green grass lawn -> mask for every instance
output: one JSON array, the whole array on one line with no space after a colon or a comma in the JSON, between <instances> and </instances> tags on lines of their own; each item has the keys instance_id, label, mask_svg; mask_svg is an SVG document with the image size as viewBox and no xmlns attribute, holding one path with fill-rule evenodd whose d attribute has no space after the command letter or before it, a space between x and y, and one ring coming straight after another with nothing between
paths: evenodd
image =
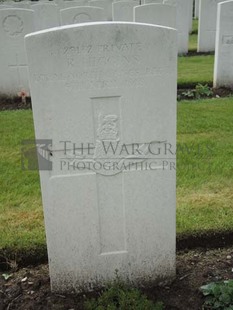
<instances>
[{"instance_id":1,"label":"green grass lawn","mask_svg":"<svg viewBox=\"0 0 233 310\"><path fill-rule=\"evenodd\" d=\"M192 33L197 34L198 30L198 19L193 19L193 22Z\"/></svg>"},{"instance_id":2,"label":"green grass lawn","mask_svg":"<svg viewBox=\"0 0 233 310\"><path fill-rule=\"evenodd\" d=\"M197 45L198 35L196 34L191 34L189 37L189 51L197 51Z\"/></svg>"},{"instance_id":3,"label":"green grass lawn","mask_svg":"<svg viewBox=\"0 0 233 310\"><path fill-rule=\"evenodd\" d=\"M1 192L0 199L0 247L31 247L35 245L44 244L45 240L43 217L41 205L41 198L38 171L22 171L21 166L21 140L26 139L30 139L34 137L32 114L31 110L20 110L18 111L9 111L0 113L0 185Z\"/></svg>"},{"instance_id":4,"label":"green grass lawn","mask_svg":"<svg viewBox=\"0 0 233 310\"><path fill-rule=\"evenodd\" d=\"M223 99L211 99L202 101L182 102L178 104L178 142L183 148L183 152L178 150L177 161L177 233L192 233L196 231L211 230L233 230L233 143L233 97ZM190 152L188 155L188 150L184 151L186 144Z\"/></svg>"},{"instance_id":5,"label":"green grass lawn","mask_svg":"<svg viewBox=\"0 0 233 310\"><path fill-rule=\"evenodd\" d=\"M207 83L212 85L213 81L214 58L214 56L212 55L208 55L206 56L178 57L178 86L181 87L185 87L190 84L196 84L198 83L205 84Z\"/></svg>"},{"instance_id":6,"label":"green grass lawn","mask_svg":"<svg viewBox=\"0 0 233 310\"><path fill-rule=\"evenodd\" d=\"M185 87L191 84L195 84L199 83L203 84L207 84L207 83L212 85L213 81L214 59L214 55L196 55L198 56L185 57L187 56L178 57L178 87ZM198 20L193 20L193 32L190 36L189 43L189 51L197 51L197 36Z\"/></svg>"},{"instance_id":7,"label":"green grass lawn","mask_svg":"<svg viewBox=\"0 0 233 310\"><path fill-rule=\"evenodd\" d=\"M232 229L233 225L233 162L233 97L222 99L214 99L188 102L184 101L178 104L178 140L179 150L177 156L177 233L192 233L198 231ZM32 114L30 110L0 112L0 154L1 166L0 183L1 187L0 206L0 248L36 248L45 245L45 238L38 172L34 171L21 171L21 140L33 138ZM198 153L198 146L201 151Z\"/></svg>"}]
</instances>

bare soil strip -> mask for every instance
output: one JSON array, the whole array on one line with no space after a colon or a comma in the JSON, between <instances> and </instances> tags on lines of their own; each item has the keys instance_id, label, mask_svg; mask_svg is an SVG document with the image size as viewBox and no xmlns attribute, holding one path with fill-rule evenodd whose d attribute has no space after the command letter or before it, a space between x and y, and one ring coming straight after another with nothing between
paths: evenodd
<instances>
[{"instance_id":1,"label":"bare soil strip","mask_svg":"<svg viewBox=\"0 0 233 310\"><path fill-rule=\"evenodd\" d=\"M200 286L210 282L232 279L233 275L232 269L233 265L233 248L226 248L222 249L209 250L203 249L179 252L177 255L177 273L176 278L173 283L165 287L152 286L142 288L142 290L147 296L151 300L164 302L167 310L196 310L201 309L204 300L202 295L199 290ZM90 294L82 295L74 295L52 294L50 290L50 282L47 264L42 264L35 267L30 267L18 269L16 266L14 270L7 271L7 275L11 275L6 281L0 272L0 310L26 310L67 309L77 309L82 310L84 302L87 298L94 297L98 297L100 292L94 292Z\"/></svg>"}]
</instances>

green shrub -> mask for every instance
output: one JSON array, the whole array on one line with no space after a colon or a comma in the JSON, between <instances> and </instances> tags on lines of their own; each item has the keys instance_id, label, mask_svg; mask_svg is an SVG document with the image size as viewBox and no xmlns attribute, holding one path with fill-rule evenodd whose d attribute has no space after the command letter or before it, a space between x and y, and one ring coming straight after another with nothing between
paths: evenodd
<instances>
[{"instance_id":1,"label":"green shrub","mask_svg":"<svg viewBox=\"0 0 233 310\"><path fill-rule=\"evenodd\" d=\"M209 97L213 96L213 92L211 88L206 84L207 85L203 85L199 83L199 84L196 85L195 92L196 98L199 99L202 97Z\"/></svg>"},{"instance_id":2,"label":"green shrub","mask_svg":"<svg viewBox=\"0 0 233 310\"><path fill-rule=\"evenodd\" d=\"M163 304L159 302L155 303L147 299L147 297L141 293L138 289L130 288L125 287L125 286L118 283L115 283L106 290L102 294L98 299L92 299L85 302L84 307L87 310L118 310L116 309L125 310L164 310Z\"/></svg>"},{"instance_id":3,"label":"green shrub","mask_svg":"<svg viewBox=\"0 0 233 310\"><path fill-rule=\"evenodd\" d=\"M199 84L196 85L195 89L193 89L182 92L182 95L187 98L192 99L199 99L208 97L212 97L213 96L213 92L211 88L206 84L207 85L203 85L199 83Z\"/></svg>"},{"instance_id":4,"label":"green shrub","mask_svg":"<svg viewBox=\"0 0 233 310\"><path fill-rule=\"evenodd\" d=\"M203 309L210 309L229 310L233 310L233 280L229 280L227 281L210 283L201 287L200 289L203 294L205 297L205 301L203 307Z\"/></svg>"}]
</instances>

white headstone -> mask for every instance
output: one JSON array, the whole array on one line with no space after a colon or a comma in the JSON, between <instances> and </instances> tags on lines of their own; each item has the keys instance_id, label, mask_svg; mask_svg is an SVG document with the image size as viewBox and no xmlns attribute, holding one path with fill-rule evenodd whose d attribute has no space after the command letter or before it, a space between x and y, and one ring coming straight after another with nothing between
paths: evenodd
<instances>
[{"instance_id":1,"label":"white headstone","mask_svg":"<svg viewBox=\"0 0 233 310\"><path fill-rule=\"evenodd\" d=\"M110 0L93 0L88 2L90 6L99 7L104 9L104 13L108 21L112 21L112 2L114 1Z\"/></svg>"},{"instance_id":2,"label":"white headstone","mask_svg":"<svg viewBox=\"0 0 233 310\"><path fill-rule=\"evenodd\" d=\"M190 8L190 4L188 0L164 0L164 4L174 5L176 7L177 11L177 15L176 20L177 24L178 36L178 50L179 54L184 54L188 53L189 35L189 30L190 16L188 13Z\"/></svg>"},{"instance_id":3,"label":"white headstone","mask_svg":"<svg viewBox=\"0 0 233 310\"><path fill-rule=\"evenodd\" d=\"M64 7L64 2L66 1L62 0L53 0L53 3L57 5L59 9L63 9Z\"/></svg>"},{"instance_id":4,"label":"white headstone","mask_svg":"<svg viewBox=\"0 0 233 310\"><path fill-rule=\"evenodd\" d=\"M95 7L91 7L85 6L87 7L76 7L72 8L64 9L60 11L62 25L69 25L79 23L89 22L104 21L106 20L106 17L102 8Z\"/></svg>"},{"instance_id":5,"label":"white headstone","mask_svg":"<svg viewBox=\"0 0 233 310\"><path fill-rule=\"evenodd\" d=\"M62 9L74 7L83 6L89 6L88 0L71 0L73 1L69 0L71 1L64 1L60 4L60 8Z\"/></svg>"},{"instance_id":6,"label":"white headstone","mask_svg":"<svg viewBox=\"0 0 233 310\"><path fill-rule=\"evenodd\" d=\"M190 13L189 18L189 32L191 35L192 31L193 16L193 0L186 0L189 1L189 15Z\"/></svg>"},{"instance_id":7,"label":"white headstone","mask_svg":"<svg viewBox=\"0 0 233 310\"><path fill-rule=\"evenodd\" d=\"M142 0L141 3L142 4L163 4L163 0Z\"/></svg>"},{"instance_id":8,"label":"white headstone","mask_svg":"<svg viewBox=\"0 0 233 310\"><path fill-rule=\"evenodd\" d=\"M199 0L195 0L195 9L194 16L197 20L199 17Z\"/></svg>"},{"instance_id":9,"label":"white headstone","mask_svg":"<svg viewBox=\"0 0 233 310\"><path fill-rule=\"evenodd\" d=\"M39 4L56 4L56 2L55 1L43 0L37 0L39 1L35 0L37 1L31 1L30 4L31 5L31 9L33 9L33 6Z\"/></svg>"},{"instance_id":10,"label":"white headstone","mask_svg":"<svg viewBox=\"0 0 233 310\"><path fill-rule=\"evenodd\" d=\"M5 5L1 4L0 7L0 9L11 8L11 6L9 5Z\"/></svg>"},{"instance_id":11,"label":"white headstone","mask_svg":"<svg viewBox=\"0 0 233 310\"><path fill-rule=\"evenodd\" d=\"M134 11L133 10L136 5L139 5L134 1L116 1L118 2L113 2L112 6L113 18L114 21L133 21L133 16Z\"/></svg>"},{"instance_id":12,"label":"white headstone","mask_svg":"<svg viewBox=\"0 0 233 310\"><path fill-rule=\"evenodd\" d=\"M163 4L145 4L147 5L136 6L134 10L135 18L135 22L154 24L169 27L176 28L176 7L174 6Z\"/></svg>"},{"instance_id":13,"label":"white headstone","mask_svg":"<svg viewBox=\"0 0 233 310\"><path fill-rule=\"evenodd\" d=\"M217 4L221 2L223 2L223 0L200 0L200 4L198 28L198 52L210 52L215 50L216 26L217 16Z\"/></svg>"},{"instance_id":14,"label":"white headstone","mask_svg":"<svg viewBox=\"0 0 233 310\"><path fill-rule=\"evenodd\" d=\"M18 2L11 2L11 6L15 8L26 9L30 9L31 7L30 2L26 1L20 1Z\"/></svg>"},{"instance_id":15,"label":"white headstone","mask_svg":"<svg viewBox=\"0 0 233 310\"><path fill-rule=\"evenodd\" d=\"M140 0L124 0L127 1L135 1L139 3ZM113 2L124 1L122 0L113 0Z\"/></svg>"},{"instance_id":16,"label":"white headstone","mask_svg":"<svg viewBox=\"0 0 233 310\"><path fill-rule=\"evenodd\" d=\"M215 56L214 79L214 87L228 87L233 89L233 1L227 1L219 4L218 5L217 22L216 43Z\"/></svg>"},{"instance_id":17,"label":"white headstone","mask_svg":"<svg viewBox=\"0 0 233 310\"><path fill-rule=\"evenodd\" d=\"M35 29L36 31L50 28L58 26L60 26L60 19L59 10L57 5L48 3L40 2L40 3L33 5L32 8L34 12L34 19Z\"/></svg>"},{"instance_id":18,"label":"white headstone","mask_svg":"<svg viewBox=\"0 0 233 310\"><path fill-rule=\"evenodd\" d=\"M0 56L0 67L1 71L0 78L0 93L11 95L17 95L20 91L25 91L29 93L28 77L27 68L27 63L24 45L24 37L25 35L34 31L33 20L33 11L29 10L9 8L10 9L0 9L0 22L1 26L0 31Z\"/></svg>"},{"instance_id":19,"label":"white headstone","mask_svg":"<svg viewBox=\"0 0 233 310\"><path fill-rule=\"evenodd\" d=\"M116 272L120 279L138 284L169 279L175 275L175 170L168 163L171 157L174 165L175 155L165 151L165 144L176 146L176 118L177 56L176 31L170 28L134 23L109 23L105 22L67 26L57 29L29 35L26 39L35 130L37 139L43 138L52 139L51 153L50 157L53 166L51 171L40 171L50 269L52 291L68 292L90 289L116 277Z\"/></svg>"}]
</instances>

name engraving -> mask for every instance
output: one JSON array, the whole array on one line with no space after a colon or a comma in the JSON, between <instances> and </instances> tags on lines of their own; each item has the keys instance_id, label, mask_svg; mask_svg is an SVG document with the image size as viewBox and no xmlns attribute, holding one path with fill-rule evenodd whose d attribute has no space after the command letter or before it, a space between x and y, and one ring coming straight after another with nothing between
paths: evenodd
<instances>
[{"instance_id":1,"label":"name engraving","mask_svg":"<svg viewBox=\"0 0 233 310\"><path fill-rule=\"evenodd\" d=\"M232 45L233 43L233 35L223 35L222 38L222 42L223 44Z\"/></svg>"},{"instance_id":2,"label":"name engraving","mask_svg":"<svg viewBox=\"0 0 233 310\"><path fill-rule=\"evenodd\" d=\"M64 45L59 48L49 50L50 55L60 63L62 63L64 68L63 72L56 72L56 68L53 74L44 72L38 74L34 74L34 80L38 83L45 83L44 87L50 87L48 83L62 82L67 93L71 91L76 92L84 90L104 89L129 88L142 87L146 84L149 85L153 82L151 77L156 77L161 78L172 75L176 68L171 68L170 61L167 67L166 64L158 61L158 59L154 59L154 66L148 67L144 65L149 49L154 49L154 45L158 45L157 41L144 44L136 40L131 42L121 42L117 43L109 41L104 44L96 44Z\"/></svg>"}]
</instances>

